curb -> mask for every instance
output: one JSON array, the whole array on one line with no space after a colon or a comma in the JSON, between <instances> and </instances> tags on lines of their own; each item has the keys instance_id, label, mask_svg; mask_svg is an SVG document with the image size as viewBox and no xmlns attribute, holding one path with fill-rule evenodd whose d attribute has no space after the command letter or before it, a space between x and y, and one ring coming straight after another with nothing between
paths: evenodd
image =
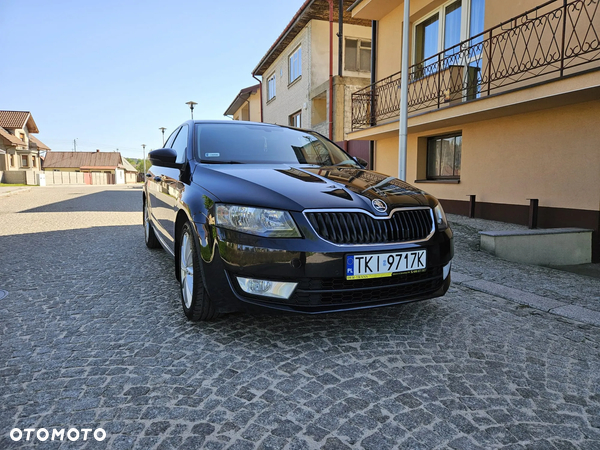
<instances>
[{"instance_id":1,"label":"curb","mask_svg":"<svg viewBox=\"0 0 600 450\"><path fill-rule=\"evenodd\" d=\"M3 197L12 195L18 193L27 192L31 190L33 188L29 187L21 187L23 188L18 188L14 189L4 192L0 192L0 197Z\"/></svg>"},{"instance_id":2,"label":"curb","mask_svg":"<svg viewBox=\"0 0 600 450\"><path fill-rule=\"evenodd\" d=\"M474 290L508 300L513 302L556 315L578 321L590 325L600 327L600 312L534 294L505 286L466 275L459 272L452 271L452 283Z\"/></svg>"}]
</instances>

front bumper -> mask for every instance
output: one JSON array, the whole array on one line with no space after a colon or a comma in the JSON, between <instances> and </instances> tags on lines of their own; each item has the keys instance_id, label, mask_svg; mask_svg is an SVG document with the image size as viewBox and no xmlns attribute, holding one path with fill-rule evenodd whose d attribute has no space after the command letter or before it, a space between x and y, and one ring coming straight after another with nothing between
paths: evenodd
<instances>
[{"instance_id":1,"label":"front bumper","mask_svg":"<svg viewBox=\"0 0 600 450\"><path fill-rule=\"evenodd\" d=\"M319 239L267 239L213 227L206 240L201 238L207 290L216 307L222 312L230 312L255 306L306 313L319 313L376 307L423 300L444 295L450 284L449 266L453 256L453 237L450 229L437 232L426 241L408 244L344 246L335 245ZM389 277L360 280L345 280L345 256L351 254L417 250L427 250L427 268L425 272L403 273ZM247 294L238 286L237 277L276 281L297 282L298 286L288 300Z\"/></svg>"}]
</instances>

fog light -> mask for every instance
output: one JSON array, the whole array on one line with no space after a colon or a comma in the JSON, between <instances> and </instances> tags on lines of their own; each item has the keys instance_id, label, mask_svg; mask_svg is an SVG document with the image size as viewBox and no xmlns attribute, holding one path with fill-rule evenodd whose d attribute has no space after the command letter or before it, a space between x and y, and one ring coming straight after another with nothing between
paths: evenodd
<instances>
[{"instance_id":1,"label":"fog light","mask_svg":"<svg viewBox=\"0 0 600 450\"><path fill-rule=\"evenodd\" d=\"M444 266L443 269L443 279L445 280L449 274L451 269L451 262Z\"/></svg>"},{"instance_id":2,"label":"fog light","mask_svg":"<svg viewBox=\"0 0 600 450\"><path fill-rule=\"evenodd\" d=\"M242 290L247 293L254 295L278 298L289 299L296 287L298 283L272 281L237 277L238 282Z\"/></svg>"}]
</instances>

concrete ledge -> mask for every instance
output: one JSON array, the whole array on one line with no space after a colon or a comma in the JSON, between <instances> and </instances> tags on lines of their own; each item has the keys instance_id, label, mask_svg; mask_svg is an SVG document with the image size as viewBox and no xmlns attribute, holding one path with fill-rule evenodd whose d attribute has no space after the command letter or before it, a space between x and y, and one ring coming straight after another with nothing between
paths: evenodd
<instances>
[{"instance_id":1,"label":"concrete ledge","mask_svg":"<svg viewBox=\"0 0 600 450\"><path fill-rule=\"evenodd\" d=\"M562 266L560 265L574 265L590 263L592 251L592 236L593 230L576 228L558 228L552 229L515 230L507 231L487 231L479 232L481 249L506 260L529 264Z\"/></svg>"}]
</instances>

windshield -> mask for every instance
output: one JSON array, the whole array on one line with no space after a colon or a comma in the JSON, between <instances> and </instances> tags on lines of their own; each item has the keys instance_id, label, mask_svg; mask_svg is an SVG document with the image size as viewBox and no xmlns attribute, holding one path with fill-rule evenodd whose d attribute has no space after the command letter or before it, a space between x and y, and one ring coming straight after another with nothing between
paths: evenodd
<instances>
[{"instance_id":1,"label":"windshield","mask_svg":"<svg viewBox=\"0 0 600 450\"><path fill-rule=\"evenodd\" d=\"M223 164L241 163L248 164L304 164L321 166L344 165L355 167L361 167L349 155L326 139L312 132L282 127L246 124L227 124L202 123L196 125L196 156L202 163Z\"/></svg>"}]
</instances>

